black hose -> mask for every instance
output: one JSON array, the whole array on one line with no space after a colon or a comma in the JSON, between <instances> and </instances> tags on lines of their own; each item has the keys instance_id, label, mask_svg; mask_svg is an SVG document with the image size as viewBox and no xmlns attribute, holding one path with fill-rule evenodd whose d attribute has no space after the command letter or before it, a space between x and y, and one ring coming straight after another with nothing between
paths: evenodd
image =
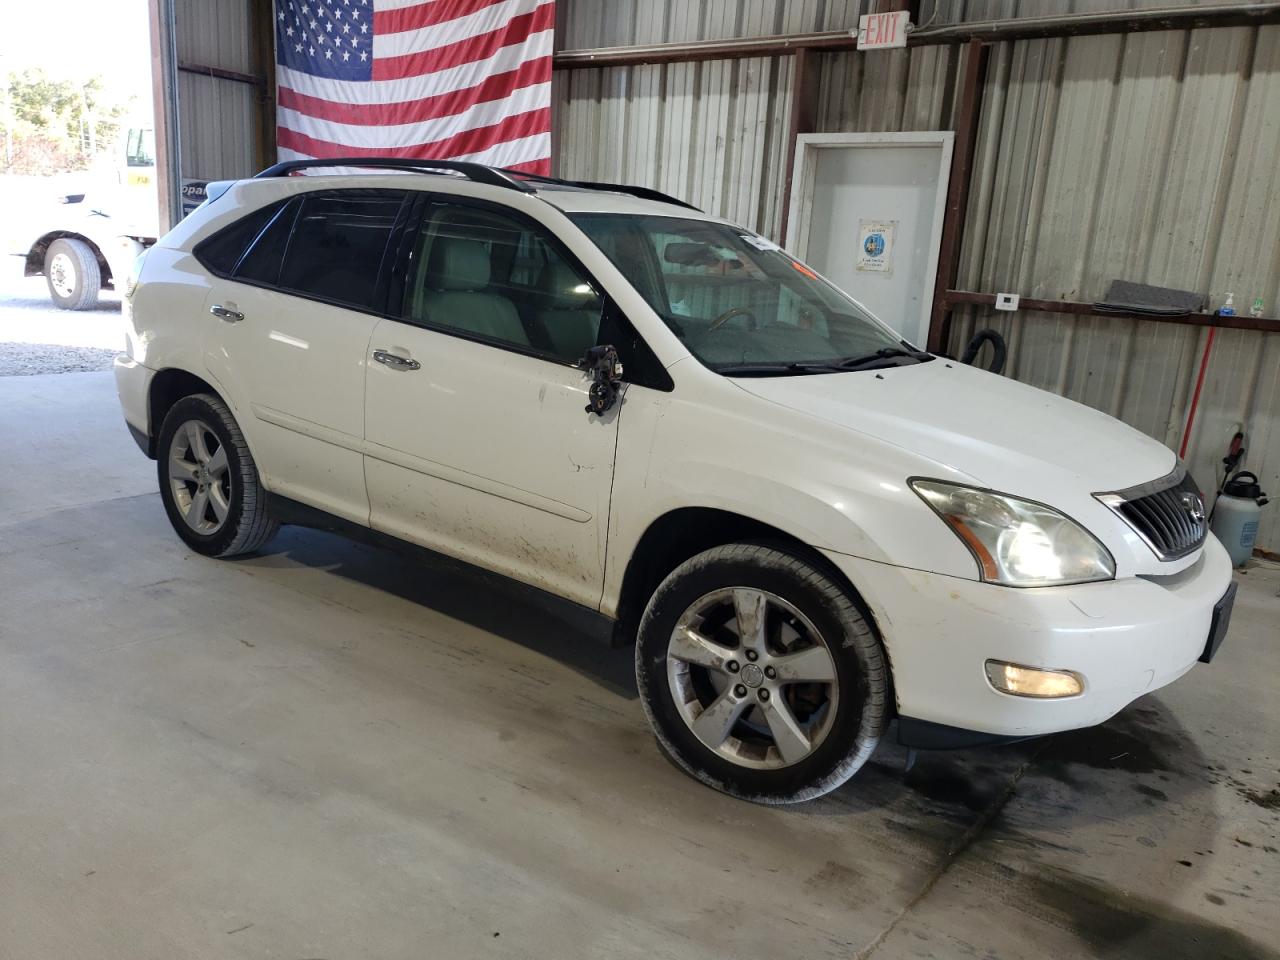
<instances>
[{"instance_id":1,"label":"black hose","mask_svg":"<svg viewBox=\"0 0 1280 960\"><path fill-rule=\"evenodd\" d=\"M1006 342L1000 333L991 329L985 329L975 334L960 359L963 364L973 365L984 343L991 343L994 353L990 366L985 367L988 371L999 374L1003 370L1007 357L1007 346Z\"/></svg>"}]
</instances>

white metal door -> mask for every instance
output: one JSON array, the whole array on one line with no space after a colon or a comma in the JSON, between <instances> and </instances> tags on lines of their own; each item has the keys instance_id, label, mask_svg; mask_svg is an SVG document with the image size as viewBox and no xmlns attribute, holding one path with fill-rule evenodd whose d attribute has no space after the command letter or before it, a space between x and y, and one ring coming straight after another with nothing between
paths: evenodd
<instances>
[{"instance_id":1,"label":"white metal door","mask_svg":"<svg viewBox=\"0 0 1280 960\"><path fill-rule=\"evenodd\" d=\"M786 247L867 307L909 341L922 346L927 339L954 135L946 131L882 134L806 134L797 139L796 178Z\"/></svg>"},{"instance_id":2,"label":"white metal door","mask_svg":"<svg viewBox=\"0 0 1280 960\"><path fill-rule=\"evenodd\" d=\"M373 528L547 589L594 608L602 589L608 515L620 404L601 417L586 413L588 377L581 369L394 320L383 320L373 333L366 385L366 471ZM402 358L402 362L374 362L372 352L381 350Z\"/></svg>"}]
</instances>

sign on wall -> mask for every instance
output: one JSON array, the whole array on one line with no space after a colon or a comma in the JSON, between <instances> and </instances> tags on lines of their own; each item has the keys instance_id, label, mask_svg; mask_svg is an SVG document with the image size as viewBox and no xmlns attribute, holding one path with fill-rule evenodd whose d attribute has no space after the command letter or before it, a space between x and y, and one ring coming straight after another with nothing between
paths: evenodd
<instances>
[{"instance_id":1,"label":"sign on wall","mask_svg":"<svg viewBox=\"0 0 1280 960\"><path fill-rule=\"evenodd\" d=\"M906 46L909 18L909 11L864 15L860 17L857 44L857 50L901 48Z\"/></svg>"},{"instance_id":2,"label":"sign on wall","mask_svg":"<svg viewBox=\"0 0 1280 960\"><path fill-rule=\"evenodd\" d=\"M855 270L860 272L879 273L887 276L892 274L894 243L898 220L860 220Z\"/></svg>"}]
</instances>

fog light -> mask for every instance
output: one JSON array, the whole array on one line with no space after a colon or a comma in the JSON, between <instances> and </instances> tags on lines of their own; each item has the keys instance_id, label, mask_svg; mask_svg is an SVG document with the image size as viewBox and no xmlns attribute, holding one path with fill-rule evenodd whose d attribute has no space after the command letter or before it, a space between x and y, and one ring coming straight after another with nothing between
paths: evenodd
<instances>
[{"instance_id":1,"label":"fog light","mask_svg":"<svg viewBox=\"0 0 1280 960\"><path fill-rule=\"evenodd\" d=\"M1077 696L1083 692L1084 684L1080 674L1066 670L1047 670L994 660L987 660L985 666L988 680L997 691L1017 696L1036 698L1063 698Z\"/></svg>"}]
</instances>

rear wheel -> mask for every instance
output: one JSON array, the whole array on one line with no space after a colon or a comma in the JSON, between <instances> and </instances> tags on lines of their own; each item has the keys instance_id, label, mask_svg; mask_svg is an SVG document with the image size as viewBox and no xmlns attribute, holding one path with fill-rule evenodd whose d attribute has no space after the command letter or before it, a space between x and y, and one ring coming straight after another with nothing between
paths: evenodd
<instances>
[{"instance_id":1,"label":"rear wheel","mask_svg":"<svg viewBox=\"0 0 1280 960\"><path fill-rule=\"evenodd\" d=\"M762 544L735 544L711 549L687 561L670 574L651 598L641 623L636 652L637 681L645 711L661 745L685 771L718 790L753 801L780 804L815 798L836 788L854 774L873 752L888 720L888 681L884 653L869 623L841 585L814 564L785 550Z\"/></svg>"},{"instance_id":2,"label":"rear wheel","mask_svg":"<svg viewBox=\"0 0 1280 960\"><path fill-rule=\"evenodd\" d=\"M278 523L267 514L265 495L252 456L235 419L222 400L212 394L199 394L180 399L165 417L158 440L158 477L164 507L177 534L194 550L207 556L228 557L256 551L278 531Z\"/></svg>"},{"instance_id":3,"label":"rear wheel","mask_svg":"<svg viewBox=\"0 0 1280 960\"><path fill-rule=\"evenodd\" d=\"M59 308L71 310L83 310L93 308L98 302L101 286L101 269L94 250L87 242L72 238L61 238L53 242L47 249L44 264L44 273L51 298Z\"/></svg>"}]
</instances>

